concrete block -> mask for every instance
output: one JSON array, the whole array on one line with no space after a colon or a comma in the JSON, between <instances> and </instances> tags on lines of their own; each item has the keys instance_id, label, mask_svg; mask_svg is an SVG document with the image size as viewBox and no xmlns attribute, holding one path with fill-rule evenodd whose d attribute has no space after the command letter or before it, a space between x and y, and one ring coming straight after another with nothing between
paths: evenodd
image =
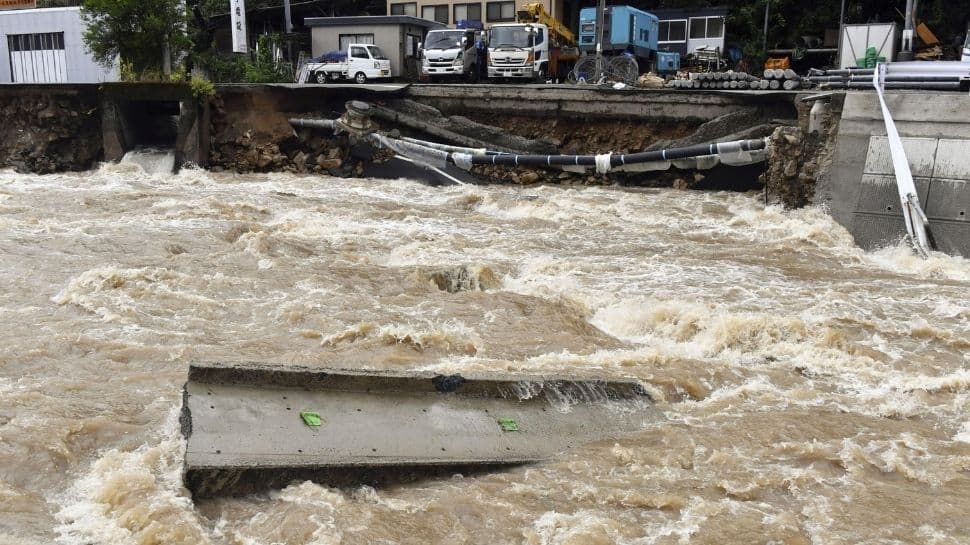
<instances>
[{"instance_id":1,"label":"concrete block","mask_svg":"<svg viewBox=\"0 0 970 545\"><path fill-rule=\"evenodd\" d=\"M906 228L902 216L888 213L884 214L865 212L860 212L855 214L853 222L852 234L857 244L865 250L871 250L895 244L907 235Z\"/></svg>"},{"instance_id":2,"label":"concrete block","mask_svg":"<svg viewBox=\"0 0 970 545\"><path fill-rule=\"evenodd\" d=\"M929 237L935 248L940 251L952 255L957 255L970 258L970 226L965 222L959 222L938 220L936 221L931 221L929 229Z\"/></svg>"},{"instance_id":3,"label":"concrete block","mask_svg":"<svg viewBox=\"0 0 970 545\"><path fill-rule=\"evenodd\" d=\"M965 223L970 227L970 182L962 180L944 180L934 179L930 184L927 196L921 199L928 218L932 220L942 220Z\"/></svg>"},{"instance_id":4,"label":"concrete block","mask_svg":"<svg viewBox=\"0 0 970 545\"><path fill-rule=\"evenodd\" d=\"M924 92L918 91L889 91L885 94L888 107L896 123L913 122L923 124L965 124L968 109L970 109L970 97L963 93ZM882 116L877 94L870 91L851 91L846 93L842 119L881 120Z\"/></svg>"},{"instance_id":5,"label":"concrete block","mask_svg":"<svg viewBox=\"0 0 970 545\"><path fill-rule=\"evenodd\" d=\"M970 140L964 139L940 139L936 154L936 161L933 176L938 178L970 181Z\"/></svg>"},{"instance_id":6,"label":"concrete block","mask_svg":"<svg viewBox=\"0 0 970 545\"><path fill-rule=\"evenodd\" d=\"M286 485L291 478L321 480L331 485L356 484L356 480L421 468L480 467L522 463L545 459L569 447L641 430L660 418L645 391L635 382L568 379L561 377L509 377L501 379L474 377L443 381L430 373L406 374L250 366L192 366L184 392L182 430L187 439L184 481L195 497L238 492L248 492ZM314 411L322 417L321 426L308 426L301 418L301 411ZM498 421L506 417L515 421L519 431L506 431Z\"/></svg>"},{"instance_id":7,"label":"concrete block","mask_svg":"<svg viewBox=\"0 0 970 545\"><path fill-rule=\"evenodd\" d=\"M897 215L901 218L901 204L894 176L875 175L865 174L860 182L860 188L854 212L869 212L883 214ZM914 179L918 197L925 208L926 199L931 179L923 177Z\"/></svg>"},{"instance_id":8,"label":"concrete block","mask_svg":"<svg viewBox=\"0 0 970 545\"><path fill-rule=\"evenodd\" d=\"M903 137L902 141L904 150L913 177L929 177L934 175L934 160L936 153L938 140L930 138L921 138ZM887 136L871 136L869 141L864 170L865 174L895 175Z\"/></svg>"}]
</instances>

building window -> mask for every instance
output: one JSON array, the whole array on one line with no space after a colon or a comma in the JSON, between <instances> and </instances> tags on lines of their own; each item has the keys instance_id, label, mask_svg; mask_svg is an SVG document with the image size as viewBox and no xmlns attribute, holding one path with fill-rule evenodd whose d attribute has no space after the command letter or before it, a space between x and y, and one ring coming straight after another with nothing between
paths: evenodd
<instances>
[{"instance_id":1,"label":"building window","mask_svg":"<svg viewBox=\"0 0 970 545\"><path fill-rule=\"evenodd\" d=\"M412 2L410 3L394 3L390 4L390 14L393 15L417 16L417 3Z\"/></svg>"},{"instance_id":2,"label":"building window","mask_svg":"<svg viewBox=\"0 0 970 545\"><path fill-rule=\"evenodd\" d=\"M722 38L724 35L724 21L723 17L718 16L714 17L690 18L690 39L711 39Z\"/></svg>"},{"instance_id":3,"label":"building window","mask_svg":"<svg viewBox=\"0 0 970 545\"><path fill-rule=\"evenodd\" d=\"M514 1L503 1L499 2L486 2L486 13L488 22L496 22L515 21L515 5Z\"/></svg>"},{"instance_id":4,"label":"building window","mask_svg":"<svg viewBox=\"0 0 970 545\"><path fill-rule=\"evenodd\" d=\"M659 43L680 42L685 42L687 31L687 20L671 20L667 21L660 21L658 39Z\"/></svg>"},{"instance_id":5,"label":"building window","mask_svg":"<svg viewBox=\"0 0 970 545\"><path fill-rule=\"evenodd\" d=\"M374 34L339 34L339 47L341 51L346 51L350 46L350 44L374 44Z\"/></svg>"},{"instance_id":6,"label":"building window","mask_svg":"<svg viewBox=\"0 0 970 545\"><path fill-rule=\"evenodd\" d=\"M482 21L482 7L480 3L473 4L454 4L454 21L457 23L462 20L473 21Z\"/></svg>"},{"instance_id":7,"label":"building window","mask_svg":"<svg viewBox=\"0 0 970 545\"><path fill-rule=\"evenodd\" d=\"M21 34L7 36L11 76L12 82L29 83L44 83L67 82L67 66L63 31L55 33Z\"/></svg>"},{"instance_id":8,"label":"building window","mask_svg":"<svg viewBox=\"0 0 970 545\"><path fill-rule=\"evenodd\" d=\"M431 6L422 6L422 18L439 22L445 24L449 24L449 12L448 5L435 5Z\"/></svg>"}]
</instances>

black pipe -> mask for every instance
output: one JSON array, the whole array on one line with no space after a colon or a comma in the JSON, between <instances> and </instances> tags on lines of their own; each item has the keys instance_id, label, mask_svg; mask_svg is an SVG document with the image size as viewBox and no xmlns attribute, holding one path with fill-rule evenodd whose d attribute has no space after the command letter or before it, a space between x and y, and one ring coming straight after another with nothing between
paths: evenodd
<instances>
[{"instance_id":1,"label":"black pipe","mask_svg":"<svg viewBox=\"0 0 970 545\"><path fill-rule=\"evenodd\" d=\"M471 156L471 164L485 164L509 166L527 166L531 167L576 165L581 166L596 166L596 155L508 155ZM611 154L610 159L611 167L656 161L672 160L715 155L719 154L717 144L702 144L685 147L628 154ZM740 151L753 151L765 149L765 141L762 139L738 141Z\"/></svg>"}]
</instances>

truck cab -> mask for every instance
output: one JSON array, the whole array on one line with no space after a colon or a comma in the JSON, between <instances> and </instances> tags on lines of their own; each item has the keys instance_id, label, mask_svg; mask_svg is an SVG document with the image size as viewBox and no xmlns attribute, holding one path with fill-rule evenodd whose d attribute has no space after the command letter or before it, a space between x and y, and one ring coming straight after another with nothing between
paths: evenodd
<instances>
[{"instance_id":1,"label":"truck cab","mask_svg":"<svg viewBox=\"0 0 970 545\"><path fill-rule=\"evenodd\" d=\"M480 31L483 23L476 21L460 21L457 29L436 29L429 32L421 49L421 74L432 82L448 78L457 79L461 78L471 81L477 81L481 72L481 63L485 60L479 56Z\"/></svg>"},{"instance_id":2,"label":"truck cab","mask_svg":"<svg viewBox=\"0 0 970 545\"><path fill-rule=\"evenodd\" d=\"M351 80L361 84L373 79L387 78L391 77L390 62L377 45L355 43L349 44L346 51L331 51L311 60L306 66L308 82L323 83L338 80Z\"/></svg>"},{"instance_id":3,"label":"truck cab","mask_svg":"<svg viewBox=\"0 0 970 545\"><path fill-rule=\"evenodd\" d=\"M532 23L507 23L493 25L488 32L488 78L493 79L511 78L544 81L548 72L549 54L549 34L547 25Z\"/></svg>"}]
</instances>

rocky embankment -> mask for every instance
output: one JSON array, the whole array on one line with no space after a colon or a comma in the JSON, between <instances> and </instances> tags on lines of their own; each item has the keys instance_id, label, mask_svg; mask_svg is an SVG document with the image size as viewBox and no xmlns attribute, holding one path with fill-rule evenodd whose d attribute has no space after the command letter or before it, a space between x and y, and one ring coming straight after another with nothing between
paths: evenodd
<instances>
[{"instance_id":1,"label":"rocky embankment","mask_svg":"<svg viewBox=\"0 0 970 545\"><path fill-rule=\"evenodd\" d=\"M381 129L421 139L461 146L524 154L543 154L626 153L728 140L768 137L780 125L796 123L794 119L780 119L777 111L754 107L733 112L705 122L658 119L654 121L595 121L568 118L546 119L522 116L493 117L446 115L433 107L407 99L394 99L372 104L372 119ZM219 96L212 102L212 168L241 172L283 171L305 173L325 173L336 176L359 176L366 171L363 161L352 156L347 137L336 137L326 131L292 128L287 120L292 117L335 118L341 105L328 105L315 112L285 112L279 103L266 100L258 95ZM709 171L685 171L674 168L661 171L632 173L614 172L606 176L590 172L576 173L553 169L535 169L479 165L471 170L484 182L524 184L551 183L569 185L620 184L657 187L750 189L757 186L759 172L745 171L743 178L751 180L736 183L729 178L741 174L735 167L717 167ZM379 163L381 156L367 160Z\"/></svg>"},{"instance_id":2,"label":"rocky embankment","mask_svg":"<svg viewBox=\"0 0 970 545\"><path fill-rule=\"evenodd\" d=\"M65 171L81 171L93 168L102 156L102 136L97 95L93 92L87 95L84 91L70 93L40 92L34 90L30 92L5 92L0 95L0 167L12 167L18 171L44 174Z\"/></svg>"},{"instance_id":3,"label":"rocky embankment","mask_svg":"<svg viewBox=\"0 0 970 545\"><path fill-rule=\"evenodd\" d=\"M217 96L210 102L211 116L210 168L215 171L325 173L336 176L352 176L363 171L361 162L349 160L349 148L347 140L324 132L305 129L296 131L287 120L291 117L302 117L304 113L290 113L282 111L281 105L271 101L261 94Z\"/></svg>"},{"instance_id":4,"label":"rocky embankment","mask_svg":"<svg viewBox=\"0 0 970 545\"><path fill-rule=\"evenodd\" d=\"M627 153L738 139L773 137L768 164L751 167L718 167L708 170L665 170L631 173L613 172L605 176L588 171L577 173L559 170L477 166L471 171L484 182L524 184L600 185L607 184L709 189L751 189L766 186L769 193L789 207L803 206L813 199L815 180L831 150L835 128L831 124L817 135L807 134L807 106L801 104L798 125L790 107L755 104L709 120L692 119L602 120L567 117L543 118L520 115L488 116L480 111L448 116L429 105L402 98L372 97L372 119L380 129L436 142L522 154L562 154ZM382 149L375 155L362 155L346 137L309 129L293 130L289 118L335 118L344 111L344 101L355 96L317 95L306 90L294 91L261 87L246 90L232 89L220 91L209 102L209 167L216 171L247 172L289 172L351 177L367 175L369 164L381 162L390 153ZM53 91L44 87L5 90L0 96L0 114L4 120L0 145L0 166L11 166L21 171L41 173L91 169L103 158L100 109L97 87Z\"/></svg>"},{"instance_id":5,"label":"rocky embankment","mask_svg":"<svg viewBox=\"0 0 970 545\"><path fill-rule=\"evenodd\" d=\"M815 188L820 175L829 170L828 166L834 156L838 126L840 104L833 105L837 110L822 118L818 130L809 132L809 111L811 104L798 103L800 123L796 126L787 126L777 127L769 138L768 154L765 171L761 178L769 196L778 200L788 208L799 208L812 203L815 195Z\"/></svg>"}]
</instances>

